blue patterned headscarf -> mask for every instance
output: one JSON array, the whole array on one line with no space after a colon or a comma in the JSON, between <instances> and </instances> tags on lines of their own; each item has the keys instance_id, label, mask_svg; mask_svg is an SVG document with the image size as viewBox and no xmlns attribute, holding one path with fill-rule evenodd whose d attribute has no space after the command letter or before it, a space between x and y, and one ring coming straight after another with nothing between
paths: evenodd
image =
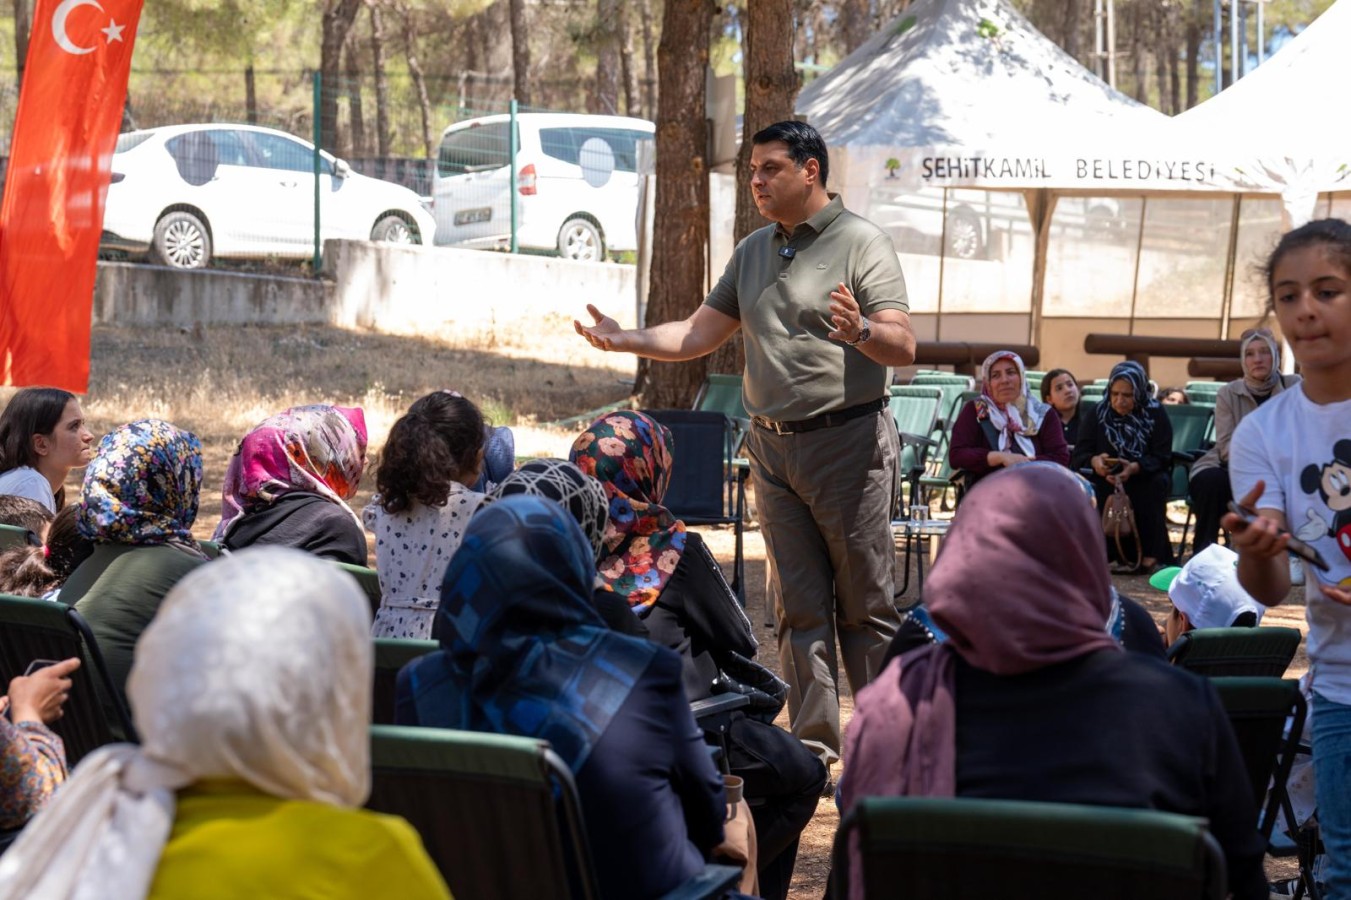
<instances>
[{"instance_id":1,"label":"blue patterned headscarf","mask_svg":"<svg viewBox=\"0 0 1351 900\"><path fill-rule=\"evenodd\" d=\"M200 440L195 435L158 419L143 419L119 427L104 437L85 472L77 522L80 535L96 542L142 545L177 544L196 550L197 545L190 532L197 514L203 470Z\"/></svg>"},{"instance_id":2,"label":"blue patterned headscarf","mask_svg":"<svg viewBox=\"0 0 1351 900\"><path fill-rule=\"evenodd\" d=\"M1108 385L1108 394L1097 404L1096 415L1115 454L1127 460L1137 461L1146 455L1155 420L1151 411L1160 405L1151 394L1148 377L1141 365L1133 361L1122 361L1111 370ZM1117 413L1112 408L1110 400L1110 386L1123 377L1131 385L1134 395L1135 404L1131 412L1124 416Z\"/></svg>"},{"instance_id":3,"label":"blue patterned headscarf","mask_svg":"<svg viewBox=\"0 0 1351 900\"><path fill-rule=\"evenodd\" d=\"M557 503L538 497L520 495L504 497L474 516L446 572L434 633L443 649L414 662L407 672L420 724L547 739L574 773L581 769L594 746L656 654L668 652L655 644L609 631L591 603L595 556L578 523Z\"/></svg>"}]
</instances>

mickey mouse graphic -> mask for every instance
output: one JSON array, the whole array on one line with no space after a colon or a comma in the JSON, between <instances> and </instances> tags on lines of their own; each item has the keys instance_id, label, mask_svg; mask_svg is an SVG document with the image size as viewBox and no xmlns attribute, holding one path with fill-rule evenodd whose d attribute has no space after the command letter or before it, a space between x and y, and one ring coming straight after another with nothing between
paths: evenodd
<instances>
[{"instance_id":1,"label":"mickey mouse graphic","mask_svg":"<svg viewBox=\"0 0 1351 900\"><path fill-rule=\"evenodd\" d=\"M1306 521L1296 532L1296 536L1305 541L1315 540L1326 535L1333 537L1344 556L1351 561L1351 439L1343 439L1336 442L1333 448L1333 459L1321 465L1311 464L1302 470L1300 480L1301 489L1307 494L1317 493L1333 514L1332 523L1326 522L1316 509L1309 509Z\"/></svg>"}]
</instances>

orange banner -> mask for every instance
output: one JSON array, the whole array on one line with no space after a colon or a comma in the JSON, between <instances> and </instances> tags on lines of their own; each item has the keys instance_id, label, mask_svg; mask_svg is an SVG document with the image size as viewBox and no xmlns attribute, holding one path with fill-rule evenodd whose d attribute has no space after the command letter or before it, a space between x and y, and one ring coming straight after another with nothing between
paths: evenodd
<instances>
[{"instance_id":1,"label":"orange banner","mask_svg":"<svg viewBox=\"0 0 1351 900\"><path fill-rule=\"evenodd\" d=\"M82 393L87 390L93 287L112 154L121 125L134 41L142 0L37 0L0 209L0 381L9 385L51 385Z\"/></svg>"}]
</instances>

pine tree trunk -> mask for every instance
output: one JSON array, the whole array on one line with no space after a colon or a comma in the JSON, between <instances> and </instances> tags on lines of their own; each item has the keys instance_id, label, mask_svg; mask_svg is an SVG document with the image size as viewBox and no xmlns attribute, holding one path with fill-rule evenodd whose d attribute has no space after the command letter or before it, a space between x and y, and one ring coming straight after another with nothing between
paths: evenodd
<instances>
[{"instance_id":1,"label":"pine tree trunk","mask_svg":"<svg viewBox=\"0 0 1351 900\"><path fill-rule=\"evenodd\" d=\"M391 135L389 120L389 87L387 74L386 39L381 6L377 3L372 5L370 11L372 32L371 41L376 111L376 152L379 157L386 158L390 156Z\"/></svg>"},{"instance_id":2,"label":"pine tree trunk","mask_svg":"<svg viewBox=\"0 0 1351 900\"><path fill-rule=\"evenodd\" d=\"M250 124L258 124L258 111L255 70L252 59L245 68L245 100L246 122Z\"/></svg>"},{"instance_id":3,"label":"pine tree trunk","mask_svg":"<svg viewBox=\"0 0 1351 900\"><path fill-rule=\"evenodd\" d=\"M509 0L510 26L512 41L513 95L520 105L527 106L531 103L529 84L530 61L528 20L526 13L526 0Z\"/></svg>"},{"instance_id":4,"label":"pine tree trunk","mask_svg":"<svg viewBox=\"0 0 1351 900\"><path fill-rule=\"evenodd\" d=\"M869 0L843 0L837 5L841 19L846 55L850 54L869 38L872 32L872 20ZM748 16L755 15L754 10L749 10ZM760 4L746 4L752 8Z\"/></svg>"},{"instance_id":5,"label":"pine tree trunk","mask_svg":"<svg viewBox=\"0 0 1351 900\"><path fill-rule=\"evenodd\" d=\"M1201 41L1201 28L1195 9L1189 12L1184 38L1185 52L1186 110L1196 106L1199 99L1199 60Z\"/></svg>"},{"instance_id":6,"label":"pine tree trunk","mask_svg":"<svg viewBox=\"0 0 1351 900\"><path fill-rule=\"evenodd\" d=\"M338 119L338 106L342 53L349 33L362 6L362 0L327 0L322 14L321 25L321 58L320 63L321 93L319 110L321 145L332 152L338 147L339 140Z\"/></svg>"},{"instance_id":7,"label":"pine tree trunk","mask_svg":"<svg viewBox=\"0 0 1351 900\"><path fill-rule=\"evenodd\" d=\"M738 242L753 231L767 224L757 211L749 186L749 167L753 135L770 124L792 118L799 81L793 66L792 0L758 0L748 6L743 23L743 61L745 77L745 102L742 140L736 160L737 184L734 239ZM744 368L744 346L739 334L709 357L709 372L740 373Z\"/></svg>"},{"instance_id":8,"label":"pine tree trunk","mask_svg":"<svg viewBox=\"0 0 1351 900\"><path fill-rule=\"evenodd\" d=\"M13 0L14 20L16 85L16 96L18 89L22 84L28 46L30 27L28 4L28 0Z\"/></svg>"},{"instance_id":9,"label":"pine tree trunk","mask_svg":"<svg viewBox=\"0 0 1351 900\"><path fill-rule=\"evenodd\" d=\"M654 52L653 18L651 6L652 0L639 0L640 20L643 46L644 62L642 101L643 118L654 119L656 112L656 86L657 76Z\"/></svg>"},{"instance_id":10,"label":"pine tree trunk","mask_svg":"<svg viewBox=\"0 0 1351 900\"><path fill-rule=\"evenodd\" d=\"M588 101L589 111L595 114L616 115L618 111L620 84L620 45L618 25L618 8L621 4L620 0L599 0L597 7L596 27L595 31L597 60L595 89Z\"/></svg>"},{"instance_id":11,"label":"pine tree trunk","mask_svg":"<svg viewBox=\"0 0 1351 900\"><path fill-rule=\"evenodd\" d=\"M642 116L634 56L633 38L628 3L622 0L618 4L618 21L620 37L620 54L621 74L624 97L624 110L626 115L638 117Z\"/></svg>"},{"instance_id":12,"label":"pine tree trunk","mask_svg":"<svg viewBox=\"0 0 1351 900\"><path fill-rule=\"evenodd\" d=\"M415 30L412 12L406 3L400 2L396 8L401 18L406 58L418 101L421 118L423 143L426 156L432 160L437 149L433 132L431 105L423 71L416 53Z\"/></svg>"},{"instance_id":13,"label":"pine tree trunk","mask_svg":"<svg viewBox=\"0 0 1351 900\"><path fill-rule=\"evenodd\" d=\"M348 99L349 117L349 146L337 155L363 157L368 155L368 145L366 139L365 117L362 93L362 83L355 32L349 32L349 40L344 51L344 60L345 74L343 92Z\"/></svg>"},{"instance_id":14,"label":"pine tree trunk","mask_svg":"<svg viewBox=\"0 0 1351 900\"><path fill-rule=\"evenodd\" d=\"M709 36L715 8L712 0L666 0L659 49L659 103L656 122L656 187L652 266L646 318L648 325L683 319L693 313L704 299L706 252L709 235L708 163L708 124L705 115ZM707 371L705 358L678 364L640 360L635 390L644 408L689 407Z\"/></svg>"}]
</instances>

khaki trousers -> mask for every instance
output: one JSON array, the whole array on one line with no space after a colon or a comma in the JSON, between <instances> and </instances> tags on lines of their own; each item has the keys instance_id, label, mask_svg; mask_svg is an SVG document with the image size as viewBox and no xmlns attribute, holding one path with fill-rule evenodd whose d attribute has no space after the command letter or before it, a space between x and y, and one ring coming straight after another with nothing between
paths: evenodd
<instances>
[{"instance_id":1,"label":"khaki trousers","mask_svg":"<svg viewBox=\"0 0 1351 900\"><path fill-rule=\"evenodd\" d=\"M855 694L879 673L881 660L900 623L893 596L895 554L891 526L899 437L888 410L820 430L781 435L753 424L747 438L747 451L770 573L768 602L776 604L779 657L789 686L788 703L791 731L828 763L840 756L837 636L850 688Z\"/></svg>"}]
</instances>

